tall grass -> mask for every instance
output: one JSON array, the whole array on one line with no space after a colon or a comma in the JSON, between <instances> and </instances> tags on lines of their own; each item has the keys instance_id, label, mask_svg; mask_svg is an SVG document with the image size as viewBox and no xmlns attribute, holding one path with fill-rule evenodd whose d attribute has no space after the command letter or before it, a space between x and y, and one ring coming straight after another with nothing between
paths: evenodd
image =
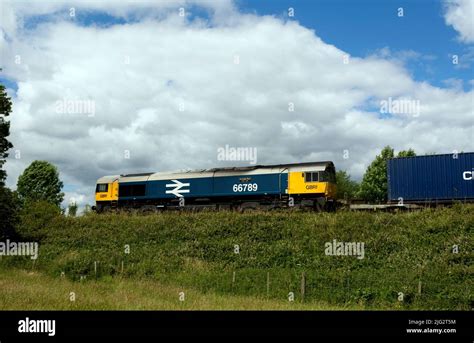
<instances>
[{"instance_id":1,"label":"tall grass","mask_svg":"<svg viewBox=\"0 0 474 343\"><path fill-rule=\"evenodd\" d=\"M304 310L317 309L321 310L338 309L358 309L357 306L346 307L330 305L324 303L312 302L305 303L282 301L261 297L217 294L212 292L202 293L196 290L177 286L160 284L155 280L106 277L96 281L76 282L63 278L55 278L35 272L4 270L0 269L0 310L229 310L258 310L262 309L283 310ZM74 301L71 301L71 292L74 292ZM184 292L184 298L180 299L180 292Z\"/></svg>"}]
</instances>

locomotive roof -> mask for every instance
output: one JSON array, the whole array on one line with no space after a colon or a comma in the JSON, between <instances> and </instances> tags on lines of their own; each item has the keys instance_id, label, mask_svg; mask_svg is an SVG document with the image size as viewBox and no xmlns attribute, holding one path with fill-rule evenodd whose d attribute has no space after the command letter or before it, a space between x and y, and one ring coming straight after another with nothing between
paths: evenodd
<instances>
[{"instance_id":1,"label":"locomotive roof","mask_svg":"<svg viewBox=\"0 0 474 343\"><path fill-rule=\"evenodd\" d=\"M324 166L333 165L333 161L322 161L320 162L313 162L295 163L287 164L265 165L260 165L240 167L231 167L215 168L209 169L206 171L242 171L259 169L276 168L301 167L308 166Z\"/></svg>"},{"instance_id":2,"label":"locomotive roof","mask_svg":"<svg viewBox=\"0 0 474 343\"><path fill-rule=\"evenodd\" d=\"M238 175L243 173L248 175L266 173L273 173L282 172L286 169L290 168L295 171L307 171L311 170L318 171L324 171L327 167L334 168L334 165L332 161L323 161L319 162L311 162L269 165L262 165L235 167L226 167L206 169L179 171L174 171L151 173L142 173L115 175L102 177L96 182L112 182L115 180L119 179L124 182L135 182L173 178L182 178L205 177L232 175Z\"/></svg>"}]
</instances>

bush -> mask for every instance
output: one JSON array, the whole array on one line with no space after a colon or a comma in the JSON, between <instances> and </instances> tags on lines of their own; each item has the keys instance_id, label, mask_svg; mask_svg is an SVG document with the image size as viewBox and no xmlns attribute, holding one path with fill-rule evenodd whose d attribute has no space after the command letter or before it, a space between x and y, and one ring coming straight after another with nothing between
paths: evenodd
<instances>
[{"instance_id":1,"label":"bush","mask_svg":"<svg viewBox=\"0 0 474 343\"><path fill-rule=\"evenodd\" d=\"M20 213L20 217L19 224L16 231L20 235L22 239L28 240L41 241L47 234L48 229L52 222L52 221L61 216L61 211L59 207L46 201L31 201L25 203Z\"/></svg>"}]
</instances>

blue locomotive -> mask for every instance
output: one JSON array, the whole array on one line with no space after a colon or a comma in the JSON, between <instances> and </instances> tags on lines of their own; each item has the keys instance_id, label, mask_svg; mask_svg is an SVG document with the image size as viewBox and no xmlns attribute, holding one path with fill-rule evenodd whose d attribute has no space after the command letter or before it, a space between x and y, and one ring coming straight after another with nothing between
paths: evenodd
<instances>
[{"instance_id":1,"label":"blue locomotive","mask_svg":"<svg viewBox=\"0 0 474 343\"><path fill-rule=\"evenodd\" d=\"M273 208L292 206L310 206L317 210L328 209L333 209L335 205L336 184L334 164L329 161L304 163L272 165L261 165L244 167L219 168L178 172L168 172L133 174L106 176L99 179L96 186L96 204L95 209L100 212L116 208L138 208L146 210L150 210L185 207L201 208L206 207L240 209L264 207Z\"/></svg>"}]
</instances>

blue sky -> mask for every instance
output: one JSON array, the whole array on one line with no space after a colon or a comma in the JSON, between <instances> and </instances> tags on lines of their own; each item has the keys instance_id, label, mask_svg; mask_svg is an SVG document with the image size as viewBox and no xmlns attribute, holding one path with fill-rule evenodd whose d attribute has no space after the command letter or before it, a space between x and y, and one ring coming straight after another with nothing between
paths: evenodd
<instances>
[{"instance_id":1,"label":"blue sky","mask_svg":"<svg viewBox=\"0 0 474 343\"><path fill-rule=\"evenodd\" d=\"M454 78L463 80L465 90L471 87L468 83L474 76L472 68L463 68L455 67L452 63L452 54L462 56L468 54L472 49L457 40L457 32L450 26L446 25L443 17L444 9L442 1L434 0L371 0L351 1L343 0L289 1L281 0L239 0L238 4L243 11L256 13L262 15L273 15L285 17L289 6L295 9L295 19L304 26L315 30L316 34L326 42L334 45L347 52L352 56L363 57L373 54L378 50L387 47L394 53L405 51L412 51L420 54L420 58L413 58L408 60L406 65L416 81L425 81L440 87L445 87L444 80ZM398 8L403 8L403 17L398 16ZM470 60L465 63L471 62L474 57L471 52Z\"/></svg>"}]
</instances>

